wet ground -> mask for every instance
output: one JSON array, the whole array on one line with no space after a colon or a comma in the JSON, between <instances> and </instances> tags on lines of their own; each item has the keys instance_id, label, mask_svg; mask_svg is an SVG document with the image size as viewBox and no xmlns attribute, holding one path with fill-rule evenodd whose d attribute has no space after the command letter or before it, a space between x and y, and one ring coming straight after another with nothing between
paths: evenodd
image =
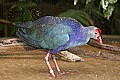
<instances>
[{"instance_id":1,"label":"wet ground","mask_svg":"<svg viewBox=\"0 0 120 80\"><path fill-rule=\"evenodd\" d=\"M94 58L90 57L82 57L86 60L83 62L71 62L63 61L59 59L58 62L60 66L61 70L66 74L60 75L56 72L56 70L54 64L53 64L51 59L50 58L50 62L54 70L57 75L57 77L56 79L51 77L51 75L50 75L47 67L44 60L45 54L47 52L36 50L32 50L24 51L24 48L22 51L17 48L9 48L11 49L7 49L7 51L5 51L2 49L0 49L4 51L0 51L0 80L120 80L120 61L115 61L107 59ZM94 49L93 48L94 47L87 47L87 45L81 48ZM97 51L101 49L95 49L93 50L97 50ZM120 45L116 44L119 46L120 46Z\"/></svg>"}]
</instances>

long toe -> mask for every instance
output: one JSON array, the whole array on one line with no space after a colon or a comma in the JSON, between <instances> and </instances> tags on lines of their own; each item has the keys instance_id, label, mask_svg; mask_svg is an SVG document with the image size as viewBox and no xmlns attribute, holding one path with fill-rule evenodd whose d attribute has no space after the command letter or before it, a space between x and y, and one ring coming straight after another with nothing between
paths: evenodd
<instances>
[{"instance_id":1,"label":"long toe","mask_svg":"<svg viewBox=\"0 0 120 80\"><path fill-rule=\"evenodd\" d=\"M58 75L64 75L66 73L64 72L58 71Z\"/></svg>"}]
</instances>

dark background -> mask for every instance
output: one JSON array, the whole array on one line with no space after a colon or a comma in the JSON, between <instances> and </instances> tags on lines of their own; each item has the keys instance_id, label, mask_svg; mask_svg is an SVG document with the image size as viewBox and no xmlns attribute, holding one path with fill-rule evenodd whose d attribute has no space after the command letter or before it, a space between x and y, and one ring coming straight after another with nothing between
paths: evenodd
<instances>
[{"instance_id":1,"label":"dark background","mask_svg":"<svg viewBox=\"0 0 120 80\"><path fill-rule=\"evenodd\" d=\"M86 22L91 21L93 22L87 24L83 23L81 23L85 26L94 25L98 27L102 30L102 34L111 35L120 35L120 8L120 1L118 0L118 1L115 5L114 4L115 8L112 14L112 15L109 20L103 17L102 7L101 9L100 4L100 0L94 0L87 5L85 4L85 0L79 0L77 3L77 5L73 5L74 1L75 0L1 0L0 3L0 19L9 21L13 23L22 22L33 21L43 16L49 15L52 16L58 16L58 15L67 11L71 9L74 10L84 11L88 14L90 18L86 20ZM0 37L15 37L16 35L17 28L11 24L9 24L5 21L0 21ZM101 16L92 11L95 10L99 12L101 15ZM77 12L76 14L73 15L77 15ZM79 13L78 15L80 15Z\"/></svg>"}]
</instances>

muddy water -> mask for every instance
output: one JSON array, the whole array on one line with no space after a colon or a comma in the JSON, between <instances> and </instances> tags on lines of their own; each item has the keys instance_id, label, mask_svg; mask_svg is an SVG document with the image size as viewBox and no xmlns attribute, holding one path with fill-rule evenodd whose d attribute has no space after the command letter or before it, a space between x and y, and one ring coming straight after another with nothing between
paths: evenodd
<instances>
[{"instance_id":1,"label":"muddy water","mask_svg":"<svg viewBox=\"0 0 120 80\"><path fill-rule=\"evenodd\" d=\"M0 52L0 80L120 80L120 61L115 61L107 59L94 58L90 57L82 57L86 60L83 62L70 62L59 60L58 61L59 64L61 69L65 74L61 75L57 74L55 67L51 60L50 61L51 64L54 70L57 75L57 77L56 79L52 78L48 71L47 67L44 60L45 54L45 52L36 50L24 51L12 50L10 51L11 50L7 51ZM91 49L93 49L93 48L94 47L89 47L87 45L82 47L82 48L86 49L86 48L90 50ZM101 49L94 49L95 50L97 51Z\"/></svg>"}]
</instances>

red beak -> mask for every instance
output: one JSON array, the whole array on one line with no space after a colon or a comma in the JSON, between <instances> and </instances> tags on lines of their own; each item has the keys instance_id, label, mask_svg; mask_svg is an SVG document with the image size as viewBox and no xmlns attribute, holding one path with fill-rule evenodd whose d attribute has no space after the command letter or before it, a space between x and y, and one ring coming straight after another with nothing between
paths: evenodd
<instances>
[{"instance_id":1,"label":"red beak","mask_svg":"<svg viewBox=\"0 0 120 80\"><path fill-rule=\"evenodd\" d=\"M97 37L98 42L101 44L103 43L101 36L99 37Z\"/></svg>"},{"instance_id":2,"label":"red beak","mask_svg":"<svg viewBox=\"0 0 120 80\"><path fill-rule=\"evenodd\" d=\"M101 45L103 42L101 36L101 31L98 27L96 30L96 31L98 34L97 40Z\"/></svg>"}]
</instances>

